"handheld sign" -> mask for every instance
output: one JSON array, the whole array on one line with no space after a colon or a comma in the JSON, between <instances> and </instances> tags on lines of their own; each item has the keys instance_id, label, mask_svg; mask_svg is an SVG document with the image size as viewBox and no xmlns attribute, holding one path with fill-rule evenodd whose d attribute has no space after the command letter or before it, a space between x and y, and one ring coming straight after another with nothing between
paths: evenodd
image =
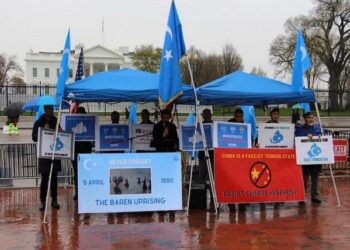
<instances>
[{"instance_id":1,"label":"handheld sign","mask_svg":"<svg viewBox=\"0 0 350 250\"><path fill-rule=\"evenodd\" d=\"M258 137L259 147L262 148L273 148L290 149L294 148L294 134L295 126L294 124L282 123L260 123L262 124L258 124Z\"/></svg>"},{"instance_id":2,"label":"handheld sign","mask_svg":"<svg viewBox=\"0 0 350 250\"><path fill-rule=\"evenodd\" d=\"M129 151L130 149L130 129L129 125L119 124L103 124L105 125L100 125L97 132L96 149L98 151L114 151L118 150L123 151Z\"/></svg>"},{"instance_id":3,"label":"handheld sign","mask_svg":"<svg viewBox=\"0 0 350 250\"><path fill-rule=\"evenodd\" d=\"M333 140L331 136L323 136L319 137L315 135L311 140L307 137L295 137L296 150L297 156L297 164L302 165L310 165L329 164L333 164L334 162Z\"/></svg>"},{"instance_id":4,"label":"handheld sign","mask_svg":"<svg viewBox=\"0 0 350 250\"><path fill-rule=\"evenodd\" d=\"M152 131L153 133L153 124L135 124L131 126L132 132L131 144L132 146L132 151L140 150L145 151L155 151L155 147L150 147L151 140L153 139Z\"/></svg>"},{"instance_id":5,"label":"handheld sign","mask_svg":"<svg viewBox=\"0 0 350 250\"><path fill-rule=\"evenodd\" d=\"M66 114L62 116L62 121L63 119L62 126L63 130L67 131L68 132L73 132L75 135L75 141L95 141L95 132L98 122L98 117L94 115L80 114Z\"/></svg>"},{"instance_id":6,"label":"handheld sign","mask_svg":"<svg viewBox=\"0 0 350 250\"><path fill-rule=\"evenodd\" d=\"M192 151L193 149L193 145L194 139L196 142L195 151L202 151L204 150L203 139L199 125L197 127L197 131L196 138L194 138L194 133L195 125L180 125L179 129L180 145L180 150L185 151ZM203 124L203 125L205 136L206 141L208 149L213 149L212 130L212 124Z\"/></svg>"},{"instance_id":7,"label":"handheld sign","mask_svg":"<svg viewBox=\"0 0 350 250\"><path fill-rule=\"evenodd\" d=\"M249 124L242 123L220 122L214 122L213 137L213 142L214 148L251 148L251 125Z\"/></svg>"},{"instance_id":8,"label":"handheld sign","mask_svg":"<svg viewBox=\"0 0 350 250\"><path fill-rule=\"evenodd\" d=\"M54 150L54 141L55 131L51 129L47 129L39 128L38 145L37 154L39 158L51 159L54 152L55 154L55 159L74 160L74 134L70 132L58 132L56 142L56 146Z\"/></svg>"}]
</instances>

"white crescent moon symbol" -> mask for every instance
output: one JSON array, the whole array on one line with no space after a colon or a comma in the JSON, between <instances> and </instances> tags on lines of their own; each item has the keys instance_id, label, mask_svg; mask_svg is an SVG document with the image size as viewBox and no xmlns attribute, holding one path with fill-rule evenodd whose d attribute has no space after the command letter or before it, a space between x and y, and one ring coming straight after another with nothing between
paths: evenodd
<instances>
[{"instance_id":1,"label":"white crescent moon symbol","mask_svg":"<svg viewBox=\"0 0 350 250\"><path fill-rule=\"evenodd\" d=\"M172 42L173 36L172 31L170 27L168 26L167 25L166 33L170 33L169 34Z\"/></svg>"},{"instance_id":2,"label":"white crescent moon symbol","mask_svg":"<svg viewBox=\"0 0 350 250\"><path fill-rule=\"evenodd\" d=\"M83 166L87 171L91 171L92 169L88 167L88 163L92 160L90 159L86 159L85 161L84 159Z\"/></svg>"},{"instance_id":3,"label":"white crescent moon symbol","mask_svg":"<svg viewBox=\"0 0 350 250\"><path fill-rule=\"evenodd\" d=\"M302 60L301 58L302 61L306 58L307 54L305 47L300 47L300 50L302 54Z\"/></svg>"}]
</instances>

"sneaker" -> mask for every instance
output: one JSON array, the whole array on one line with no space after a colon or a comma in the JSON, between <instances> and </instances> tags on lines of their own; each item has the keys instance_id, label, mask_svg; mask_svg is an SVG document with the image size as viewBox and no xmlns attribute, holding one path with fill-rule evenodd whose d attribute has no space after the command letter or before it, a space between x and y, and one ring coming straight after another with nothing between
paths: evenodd
<instances>
[{"instance_id":1,"label":"sneaker","mask_svg":"<svg viewBox=\"0 0 350 250\"><path fill-rule=\"evenodd\" d=\"M56 209L60 209L60 205L56 202L58 201L52 201L51 206L52 208Z\"/></svg>"},{"instance_id":2,"label":"sneaker","mask_svg":"<svg viewBox=\"0 0 350 250\"><path fill-rule=\"evenodd\" d=\"M312 197L311 200L313 203L321 204L323 202L317 197Z\"/></svg>"},{"instance_id":3,"label":"sneaker","mask_svg":"<svg viewBox=\"0 0 350 250\"><path fill-rule=\"evenodd\" d=\"M40 211L44 211L45 209L45 202L41 202L39 208Z\"/></svg>"}]
</instances>

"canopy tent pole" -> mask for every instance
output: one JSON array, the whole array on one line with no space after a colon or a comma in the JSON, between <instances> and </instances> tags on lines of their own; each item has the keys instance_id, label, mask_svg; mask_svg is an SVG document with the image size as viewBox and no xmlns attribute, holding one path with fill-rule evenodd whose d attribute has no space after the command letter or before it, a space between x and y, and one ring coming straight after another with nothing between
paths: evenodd
<instances>
[{"instance_id":1,"label":"canopy tent pole","mask_svg":"<svg viewBox=\"0 0 350 250\"><path fill-rule=\"evenodd\" d=\"M197 128L198 124L199 116L196 115L194 129L193 146L191 154L191 162L190 173L190 177L188 189L187 205L186 214L189 215L189 208L190 204L191 190L192 184L193 170L195 159L195 149L197 133Z\"/></svg>"},{"instance_id":2,"label":"canopy tent pole","mask_svg":"<svg viewBox=\"0 0 350 250\"><path fill-rule=\"evenodd\" d=\"M56 125L54 138L53 145L53 153L51 159L50 171L49 178L48 186L47 191L45 205L45 210L43 219L43 223L46 224L47 222L46 217L47 219L47 215L48 201L50 192L52 175L53 167L55 156L56 147L58 131L62 108L62 102L60 102Z\"/></svg>"},{"instance_id":3,"label":"canopy tent pole","mask_svg":"<svg viewBox=\"0 0 350 250\"><path fill-rule=\"evenodd\" d=\"M341 206L340 200L336 184L334 176L333 171L331 164L328 164L330 170L332 182L333 182L334 188L335 191L338 204L337 205L338 207ZM315 103L314 103L317 115L318 120L321 130L322 136L324 133L320 117L318 106L317 99Z\"/></svg>"},{"instance_id":4,"label":"canopy tent pole","mask_svg":"<svg viewBox=\"0 0 350 250\"><path fill-rule=\"evenodd\" d=\"M196 124L199 120L200 129L202 137L207 168L211 190L213 198L215 210L215 214L217 214L218 210L218 206L216 193L212 169L206 138L203 125L203 121L202 121L199 107L200 103L198 99L193 78L192 70L191 69L188 56L186 54L186 59L188 68L190 75L191 80L191 84L194 94L195 98L196 112ZM193 141L194 147L193 146L192 158L194 155L194 151L196 142L196 138L195 137ZM187 208L187 216L189 212L189 203L188 201ZM191 184L189 187L189 195L188 195L190 198L191 190ZM190 185L192 182L192 176L190 176ZM192 170L193 158L192 160L191 167L191 172ZM195 135L196 133L196 129L195 130Z\"/></svg>"}]
</instances>

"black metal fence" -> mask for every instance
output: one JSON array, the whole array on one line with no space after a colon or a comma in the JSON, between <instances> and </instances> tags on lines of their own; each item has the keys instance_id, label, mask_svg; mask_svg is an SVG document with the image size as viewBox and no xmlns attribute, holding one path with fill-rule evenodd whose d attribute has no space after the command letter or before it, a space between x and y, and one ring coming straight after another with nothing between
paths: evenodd
<instances>
[{"instance_id":1,"label":"black metal fence","mask_svg":"<svg viewBox=\"0 0 350 250\"><path fill-rule=\"evenodd\" d=\"M16 102L26 102L30 99L42 95L50 95L54 96L56 93L56 86L40 84L38 85L12 86L8 86L0 87L0 111L3 111L6 106L11 103ZM103 112L107 113L116 110L123 112L129 104L127 103L119 103L116 107L116 104L100 103L93 103L89 105L90 112ZM317 100L320 106L321 110L329 110L329 103L330 91L325 90L315 89L315 95ZM344 109L347 109L350 113L350 89L344 90L344 92L340 101L340 97L338 102L342 103ZM328 115L331 115L330 111Z\"/></svg>"},{"instance_id":2,"label":"black metal fence","mask_svg":"<svg viewBox=\"0 0 350 250\"><path fill-rule=\"evenodd\" d=\"M17 144L0 144L0 180L27 179L38 179L40 176L38 172L37 164L37 160L36 143L24 143L20 144L16 143ZM62 171L58 174L59 178L65 178L65 182L68 184L72 183L73 170L70 161L64 160L62 163Z\"/></svg>"}]
</instances>

